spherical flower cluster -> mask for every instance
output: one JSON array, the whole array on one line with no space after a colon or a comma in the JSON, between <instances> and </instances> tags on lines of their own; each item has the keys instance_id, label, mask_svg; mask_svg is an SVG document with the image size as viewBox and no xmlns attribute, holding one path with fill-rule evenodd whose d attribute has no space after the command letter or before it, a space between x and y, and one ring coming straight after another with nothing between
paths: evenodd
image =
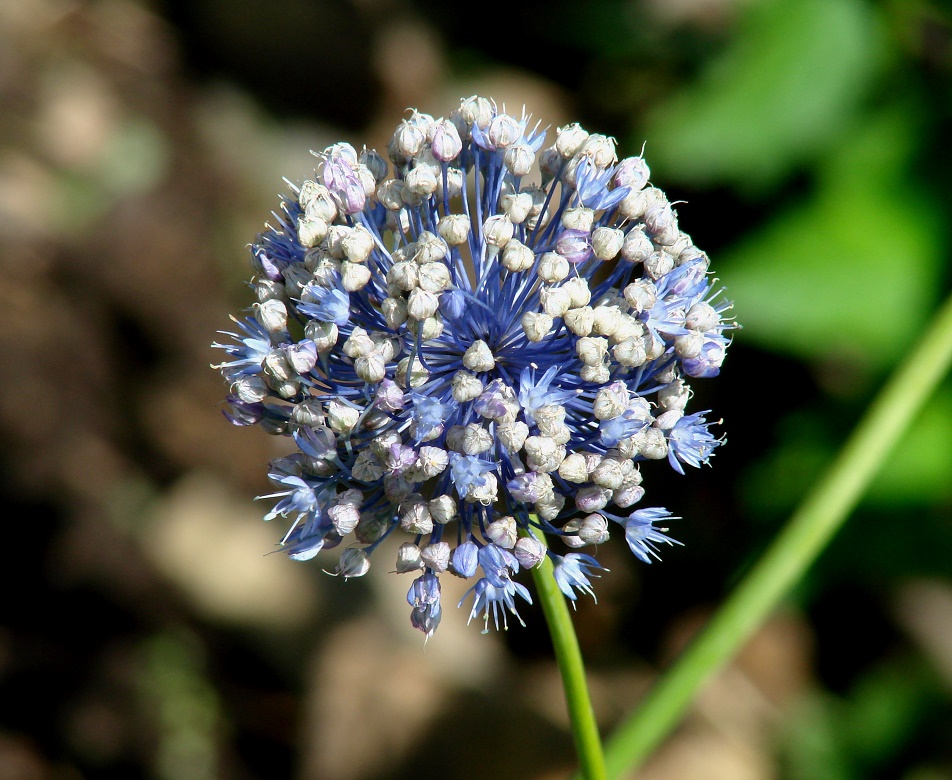
<instances>
[{"instance_id":1,"label":"spherical flower cluster","mask_svg":"<svg viewBox=\"0 0 952 780\"><path fill-rule=\"evenodd\" d=\"M293 437L297 451L270 464L276 503L264 519L289 518L281 549L298 561L350 539L337 567L346 578L366 574L373 551L392 533L403 534L395 571L418 574L408 592L412 623L429 637L441 622L440 574L473 579L471 615L504 624L528 592L513 576L550 556L561 591L573 601L602 567L587 553L549 551L528 529L559 538L572 550L604 543L617 522L635 556L649 564L661 545L677 543L666 534L670 512L661 508L632 509L643 497L641 461L666 459L677 472L706 463L722 440L709 433L705 412L685 414L692 393L688 380L717 375L728 343L727 303L710 284L707 258L680 229L673 205L652 185L642 157L617 160L614 140L571 125L558 129L554 145L543 150L545 134L525 116L511 116L486 99L472 96L441 120L415 111L396 128L385 156L340 142L322 152L315 178L301 182L251 249L257 302L222 348L228 356L218 367L230 385L227 416L235 425L259 425L271 434Z\"/></svg>"}]
</instances>

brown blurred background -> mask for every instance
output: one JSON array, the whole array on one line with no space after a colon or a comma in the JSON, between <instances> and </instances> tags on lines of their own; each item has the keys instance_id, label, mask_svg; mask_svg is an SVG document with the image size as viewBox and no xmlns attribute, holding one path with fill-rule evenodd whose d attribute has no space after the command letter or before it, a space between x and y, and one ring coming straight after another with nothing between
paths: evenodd
<instances>
[{"instance_id":1,"label":"brown blurred background","mask_svg":"<svg viewBox=\"0 0 952 780\"><path fill-rule=\"evenodd\" d=\"M613 0L448 7L428 0L161 3L144 0L0 0L0 416L5 558L0 574L0 780L95 778L236 779L561 778L574 767L571 740L541 612L522 610L528 627L484 636L451 606L464 590L445 593L446 615L430 643L409 627L405 580L379 563L365 579L346 583L327 575L332 557L299 564L269 553L285 529L263 523L266 463L282 445L256 430L234 428L219 414L224 389L209 344L249 300L247 250L287 185L311 174L314 150L339 140L381 148L407 106L443 116L473 92L528 110L554 128L571 120L617 137L625 155L645 149L655 180L680 206L681 223L710 254L744 324L721 377L700 388L695 407L723 416L729 440L709 468L682 478L659 469L646 473L650 500L685 518L674 534L687 543L649 570L613 540L598 555L612 571L597 582L598 604L580 601L576 616L600 720L607 731L628 710L764 546L854 423L892 365L909 348L948 286L952 28L939 4L851 0ZM952 778L952 390L947 383L878 479L867 501L786 606L700 698L686 721L638 778L712 778Z\"/></svg>"}]
</instances>

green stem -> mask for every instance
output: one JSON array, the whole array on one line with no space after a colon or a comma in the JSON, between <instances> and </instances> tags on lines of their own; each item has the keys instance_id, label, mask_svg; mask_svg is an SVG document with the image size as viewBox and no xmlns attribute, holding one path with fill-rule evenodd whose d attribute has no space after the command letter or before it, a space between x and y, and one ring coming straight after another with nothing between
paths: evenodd
<instances>
[{"instance_id":1,"label":"green stem","mask_svg":"<svg viewBox=\"0 0 952 780\"><path fill-rule=\"evenodd\" d=\"M654 687L631 718L616 730L606 748L608 777L615 778L641 764L683 715L701 685L730 659L798 581L851 512L892 447L952 365L952 298L948 299L917 346L882 389L824 477L817 482L778 537L696 639Z\"/></svg>"},{"instance_id":2,"label":"green stem","mask_svg":"<svg viewBox=\"0 0 952 780\"><path fill-rule=\"evenodd\" d=\"M579 762L579 775L586 780L606 780L605 762L599 733L588 691L582 657L565 597L555 581L553 562L546 556L540 565L532 569L536 589L548 626L565 693L569 717ZM544 543L544 538L533 528L529 530L539 541Z\"/></svg>"}]
</instances>

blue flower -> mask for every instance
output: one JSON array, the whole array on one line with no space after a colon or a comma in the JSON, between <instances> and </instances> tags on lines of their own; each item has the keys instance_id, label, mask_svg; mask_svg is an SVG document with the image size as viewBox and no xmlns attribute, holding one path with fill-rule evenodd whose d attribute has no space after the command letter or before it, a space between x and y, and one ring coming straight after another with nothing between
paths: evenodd
<instances>
[{"instance_id":1,"label":"blue flower","mask_svg":"<svg viewBox=\"0 0 952 780\"><path fill-rule=\"evenodd\" d=\"M412 608L411 615L411 624L429 637L436 631L442 616L440 600L441 590L438 577L433 572L428 572L414 581L408 593L407 600Z\"/></svg>"},{"instance_id":2,"label":"blue flower","mask_svg":"<svg viewBox=\"0 0 952 780\"><path fill-rule=\"evenodd\" d=\"M540 563L546 553L514 532L531 528L573 548L598 545L608 537L606 518L621 524L634 555L650 563L660 544L675 544L657 524L670 517L666 510L631 510L644 494L642 466L665 458L676 471L706 463L717 445L702 414L686 412L693 380L718 373L734 326L728 302L712 284L708 259L678 227L677 216L639 156L618 161L613 140L569 124L546 149L546 133L524 113L515 117L485 98L471 97L444 119L414 111L400 123L383 155L339 142L321 152L315 177L297 183L250 250L256 303L226 341L219 369L229 385L225 414L236 425L259 425L270 434L286 437L297 451L272 463L273 507L265 518L286 517L290 526L280 549L299 561L346 541L344 576L361 576L381 542L396 533L421 552L399 571L423 569L408 593L412 624L430 637L441 620L439 575L446 571L475 581L471 614L504 626L519 597L529 601L519 568ZM550 552L558 585L570 600L589 592L600 566L590 554Z\"/></svg>"},{"instance_id":3,"label":"blue flower","mask_svg":"<svg viewBox=\"0 0 952 780\"><path fill-rule=\"evenodd\" d=\"M661 508L646 508L632 513L624 524L626 541L634 554L642 561L650 564L653 558L660 560L657 544L680 545L681 543L666 535L667 528L655 528L655 523L673 519L667 509Z\"/></svg>"},{"instance_id":4,"label":"blue flower","mask_svg":"<svg viewBox=\"0 0 952 780\"><path fill-rule=\"evenodd\" d=\"M708 429L709 424L703 415L708 412L701 412L681 417L668 432L668 462L677 472L684 474L682 462L696 468L708 462L715 448L723 443L723 439L719 439L713 436Z\"/></svg>"},{"instance_id":5,"label":"blue flower","mask_svg":"<svg viewBox=\"0 0 952 780\"><path fill-rule=\"evenodd\" d=\"M494 627L499 630L499 619L501 614L504 629L508 629L508 621L506 612L512 613L523 626L524 624L515 606L515 595L532 604L531 596L525 586L511 580L505 580L501 585L494 585L489 579L484 577L479 580L467 593L461 601L460 607L470 593L474 593L474 603L470 613L469 621L479 613L483 611L484 623L484 633L488 631L490 612L492 613Z\"/></svg>"},{"instance_id":6,"label":"blue flower","mask_svg":"<svg viewBox=\"0 0 952 780\"><path fill-rule=\"evenodd\" d=\"M600 566L595 558L586 554L570 553L564 556L552 555L554 566L554 574L557 584L564 595L574 602L578 598L575 589L595 596L589 576L599 576L592 573L596 570L608 571L604 567Z\"/></svg>"}]
</instances>

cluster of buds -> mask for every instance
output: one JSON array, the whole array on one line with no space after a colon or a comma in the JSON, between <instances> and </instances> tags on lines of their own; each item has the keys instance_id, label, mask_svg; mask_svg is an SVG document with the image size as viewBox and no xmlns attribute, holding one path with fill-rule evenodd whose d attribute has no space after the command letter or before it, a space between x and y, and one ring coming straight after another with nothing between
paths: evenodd
<instances>
[{"instance_id":1,"label":"cluster of buds","mask_svg":"<svg viewBox=\"0 0 952 780\"><path fill-rule=\"evenodd\" d=\"M634 555L648 563L661 545L677 543L666 534L670 512L661 508L632 509L643 499L641 463L665 459L677 472L705 463L722 440L712 435L704 412L687 414L692 379L717 375L728 343L730 304L711 286L708 257L680 229L676 212L661 190L649 185L649 170L641 156L617 160L614 140L571 124L558 130L554 144L543 150L545 134L525 116L510 116L485 98L471 97L445 119L414 111L396 128L385 156L342 143L324 150L315 178L292 186L293 195L251 249L257 302L223 348L228 358L218 366L230 386L227 416L237 425L258 424L272 434L293 437L299 451L270 464L276 504L266 517L292 520L280 546L293 559L304 560L350 539L338 565L345 578L366 573L372 553L391 533L403 533L395 570L419 574L408 591L412 623L430 636L441 621L440 574L476 579L470 613L500 625L530 593L513 576L550 556L559 586L570 600L591 589L591 577L602 567L586 552L555 553L538 539L557 536L571 550L603 544L618 523Z\"/></svg>"}]
</instances>

